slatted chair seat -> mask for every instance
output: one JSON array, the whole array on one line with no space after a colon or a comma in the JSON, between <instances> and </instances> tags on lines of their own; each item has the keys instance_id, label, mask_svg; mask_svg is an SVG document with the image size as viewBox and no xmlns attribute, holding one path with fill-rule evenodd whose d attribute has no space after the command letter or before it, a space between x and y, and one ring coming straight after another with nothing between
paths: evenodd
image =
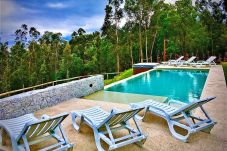
<instances>
[{"instance_id":1,"label":"slatted chair seat","mask_svg":"<svg viewBox=\"0 0 227 151\"><path fill-rule=\"evenodd\" d=\"M135 119L135 115L142 110L143 110L143 106L142 108L138 108L125 111L113 110L110 113L106 111L99 107L93 107L88 109L82 110L71 111L72 118L72 122L75 129L79 132L81 127L81 124L84 123L91 127L93 129L94 133L95 140L97 148L100 151L104 151L100 143L101 139L109 145L109 150L112 150L129 144L136 143L144 143L146 139L146 137L142 132L136 120ZM112 133L122 129L124 129L128 130L129 134L119 138L114 138L112 134ZM131 120L132 118L136 126L136 128L131 127L129 123L130 118ZM76 122L77 117L78 118L80 119L80 123L78 125ZM107 135L104 134L109 134Z\"/></svg>"},{"instance_id":2,"label":"slatted chair seat","mask_svg":"<svg viewBox=\"0 0 227 151\"><path fill-rule=\"evenodd\" d=\"M92 123L93 123L97 126L99 126L103 120L107 118L110 114L99 107L93 107L88 109L82 110L80 110L76 111L78 116L81 117L82 115L82 114L89 118L90 120L91 118Z\"/></svg>"},{"instance_id":3,"label":"slatted chair seat","mask_svg":"<svg viewBox=\"0 0 227 151\"><path fill-rule=\"evenodd\" d=\"M39 120L33 116L35 115L31 114L26 114L26 115L11 119L5 120L1 120L1 123L4 123L5 127L6 127L11 130L11 132L15 138L19 138L18 137L23 129L26 123L37 121Z\"/></svg>"},{"instance_id":4,"label":"slatted chair seat","mask_svg":"<svg viewBox=\"0 0 227 151\"><path fill-rule=\"evenodd\" d=\"M159 102L152 100L146 100L143 102L138 103L140 104L135 103L135 106L145 107L150 106L156 107L161 109L163 110L168 114L174 113L173 112L178 110L179 109L173 106L167 105L169 104ZM157 114L162 115L160 116L165 116L165 113L161 112L161 111L151 107L148 109L151 110ZM134 103L132 103L131 105L132 107Z\"/></svg>"},{"instance_id":5,"label":"slatted chair seat","mask_svg":"<svg viewBox=\"0 0 227 151\"><path fill-rule=\"evenodd\" d=\"M41 150L43 151L52 149L61 150L72 150L73 146L72 144L69 144L66 136L61 126L62 121L68 116L68 113L63 113L63 114L57 116L51 117L47 116L47 115L43 116L43 119L38 119L32 114L28 114L15 118L4 120L0 120L0 128L3 128L8 134L11 140L12 144L13 151L20 151L24 150L28 151L31 150L29 146L35 144L40 143L47 140L51 138L55 138L58 142L57 144L53 144ZM59 130L60 136L56 131Z\"/></svg>"},{"instance_id":6,"label":"slatted chair seat","mask_svg":"<svg viewBox=\"0 0 227 151\"><path fill-rule=\"evenodd\" d=\"M216 98L214 97L204 99L195 101L191 103L182 106L178 108L171 106L167 104L158 102L151 100L147 100L143 102L133 103L130 104L131 108L135 108L140 107L142 106L146 108L145 111L144 115L142 117L138 115L136 116L140 119L144 120L145 116L146 116L147 112L154 114L163 118L167 121L169 128L170 131L174 137L182 141L187 142L190 135L191 134L196 132L201 131L208 133L209 133L216 123L208 116L208 114L203 107L203 105ZM194 115L192 115L192 111L196 109L199 107L204 114L206 118L204 119L201 118ZM182 135L177 132L174 127L175 125L184 129L188 131L187 135ZM181 120L185 120L186 124L181 122Z\"/></svg>"}]
</instances>

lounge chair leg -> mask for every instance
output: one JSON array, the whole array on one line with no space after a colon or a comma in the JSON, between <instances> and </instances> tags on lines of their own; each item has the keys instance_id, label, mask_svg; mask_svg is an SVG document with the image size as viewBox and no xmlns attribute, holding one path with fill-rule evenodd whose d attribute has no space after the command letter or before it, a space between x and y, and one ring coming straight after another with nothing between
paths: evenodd
<instances>
[{"instance_id":1,"label":"lounge chair leg","mask_svg":"<svg viewBox=\"0 0 227 151\"><path fill-rule=\"evenodd\" d=\"M179 140L183 141L184 142L188 142L188 138L190 135L191 134L190 131L184 128L177 124L171 123L173 122L168 122L169 129L171 133L173 136L174 137ZM187 135L182 135L176 132L174 128L174 125L178 126L188 131Z\"/></svg>"},{"instance_id":2,"label":"lounge chair leg","mask_svg":"<svg viewBox=\"0 0 227 151\"><path fill-rule=\"evenodd\" d=\"M201 130L202 132L210 134L210 133L212 129L216 123L214 123L214 124L210 126L205 129Z\"/></svg>"},{"instance_id":3,"label":"lounge chair leg","mask_svg":"<svg viewBox=\"0 0 227 151\"><path fill-rule=\"evenodd\" d=\"M135 115L135 117L136 119L141 120L144 122L145 122L145 118L147 114L147 113L149 110L149 108L146 108L144 112L143 116L137 115L139 114Z\"/></svg>"},{"instance_id":4,"label":"lounge chair leg","mask_svg":"<svg viewBox=\"0 0 227 151\"><path fill-rule=\"evenodd\" d=\"M142 145L146 142L147 136L146 138L142 140L135 143L136 144L141 147L144 146Z\"/></svg>"},{"instance_id":5,"label":"lounge chair leg","mask_svg":"<svg viewBox=\"0 0 227 151\"><path fill-rule=\"evenodd\" d=\"M66 150L69 151L73 151L73 145L69 145L71 146Z\"/></svg>"},{"instance_id":6,"label":"lounge chair leg","mask_svg":"<svg viewBox=\"0 0 227 151\"><path fill-rule=\"evenodd\" d=\"M9 135L7 133L3 128L0 128L1 132L0 134L2 135L0 137L2 137L2 142L1 142L3 146L7 145L6 141L5 140L7 139L3 139L7 137L8 139L8 135L10 137L12 148L13 151L20 151L24 150L22 151L26 150L21 147L19 147L15 139L13 138L15 137L12 137Z\"/></svg>"},{"instance_id":7,"label":"lounge chair leg","mask_svg":"<svg viewBox=\"0 0 227 151\"><path fill-rule=\"evenodd\" d=\"M19 147L16 141L13 137L10 137L12 143L12 147L13 151L25 151L24 147L22 146Z\"/></svg>"},{"instance_id":8,"label":"lounge chair leg","mask_svg":"<svg viewBox=\"0 0 227 151\"><path fill-rule=\"evenodd\" d=\"M93 128L95 140L96 146L98 150L99 151L106 151L102 148L101 144L101 140L100 137L98 133L98 130L94 128Z\"/></svg>"},{"instance_id":9,"label":"lounge chair leg","mask_svg":"<svg viewBox=\"0 0 227 151\"><path fill-rule=\"evenodd\" d=\"M80 120L80 124L78 125L76 122L77 115L75 113L71 113L72 121L73 126L79 133L80 131L80 127L84 119L83 120L83 116Z\"/></svg>"},{"instance_id":10,"label":"lounge chair leg","mask_svg":"<svg viewBox=\"0 0 227 151\"><path fill-rule=\"evenodd\" d=\"M6 142L5 143L6 135L7 135L3 128L0 128L0 130L1 132L0 132L0 140L1 140L1 144L4 146L6 145ZM5 139L4 139L5 138Z\"/></svg>"}]
</instances>

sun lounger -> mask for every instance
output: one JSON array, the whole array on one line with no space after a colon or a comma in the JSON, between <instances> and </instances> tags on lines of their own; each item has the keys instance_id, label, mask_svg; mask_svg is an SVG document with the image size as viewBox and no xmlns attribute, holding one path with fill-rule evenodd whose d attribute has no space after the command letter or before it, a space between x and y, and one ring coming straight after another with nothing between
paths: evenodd
<instances>
[{"instance_id":1,"label":"sun lounger","mask_svg":"<svg viewBox=\"0 0 227 151\"><path fill-rule=\"evenodd\" d=\"M195 63L190 63L190 65L195 66L199 66L206 65L210 66L215 65L217 64L213 61L216 59L216 56L212 56L210 57L205 61L198 61Z\"/></svg>"},{"instance_id":2,"label":"sun lounger","mask_svg":"<svg viewBox=\"0 0 227 151\"><path fill-rule=\"evenodd\" d=\"M9 136L11 140L12 144L13 151L30 151L30 147L28 146L35 144L44 142L49 139L52 138L56 139L59 142L43 149L41 150L44 151L54 149L57 151L70 151L73 149L73 145L68 143L67 137L66 136L61 126L62 121L68 116L68 113L64 113L62 114L57 116L51 117L47 116L43 116L43 119L40 120L36 118L33 114L26 114L26 115L15 118L4 120L0 120L0 128L3 128Z\"/></svg>"},{"instance_id":3,"label":"sun lounger","mask_svg":"<svg viewBox=\"0 0 227 151\"><path fill-rule=\"evenodd\" d=\"M165 103L161 103L156 101L151 100L147 100L143 102L129 104L132 108L145 107L145 113L143 117L139 117L143 120L148 111L149 112L155 115L163 118L167 121L171 134L176 138L184 142L187 142L190 135L191 134L196 132L201 131L208 133L209 133L216 123L208 116L208 114L203 107L203 103L204 104L214 99L216 97L212 97L204 99L195 101L186 105L184 105L179 108L172 106L169 105ZM194 110L198 108L200 108L202 112L203 112L205 116L203 119L199 117L194 116L192 113L193 109ZM186 130L188 134L184 135L183 135L179 133L175 130L175 126L179 127ZM182 122L183 119L185 123Z\"/></svg>"},{"instance_id":4,"label":"sun lounger","mask_svg":"<svg viewBox=\"0 0 227 151\"><path fill-rule=\"evenodd\" d=\"M163 64L168 65L178 65L182 62L180 61L185 57L183 56L179 57L178 59L174 60L170 60L167 62L162 62Z\"/></svg>"},{"instance_id":5,"label":"sun lounger","mask_svg":"<svg viewBox=\"0 0 227 151\"><path fill-rule=\"evenodd\" d=\"M182 66L185 65L190 65L192 63L196 63L193 61L197 58L194 56L190 57L187 61L183 61L178 64Z\"/></svg>"},{"instance_id":6,"label":"sun lounger","mask_svg":"<svg viewBox=\"0 0 227 151\"><path fill-rule=\"evenodd\" d=\"M136 143L142 144L146 141L146 137L142 132L135 118L135 115L139 112L145 108L138 108L125 111L121 111L113 110L110 113L105 111L99 107L93 107L88 109L82 110L73 111L71 112L72 118L72 122L75 129L76 129L79 133L81 124L84 123L91 127L93 129L94 133L95 140L97 148L100 151L104 151L100 143L101 139L109 145L109 150L112 150L129 144ZM128 130L129 134L125 136L118 138L114 138L112 134L112 133L121 129L125 129ZM129 123L130 118L131 120L132 118L136 126L136 129L132 128ZM80 123L79 125L75 122L78 117L80 119Z\"/></svg>"}]
</instances>

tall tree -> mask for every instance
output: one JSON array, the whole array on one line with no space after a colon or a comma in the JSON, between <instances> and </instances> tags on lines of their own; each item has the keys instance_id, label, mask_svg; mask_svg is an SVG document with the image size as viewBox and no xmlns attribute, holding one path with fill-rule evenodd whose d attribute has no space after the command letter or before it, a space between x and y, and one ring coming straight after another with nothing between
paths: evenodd
<instances>
[{"instance_id":1,"label":"tall tree","mask_svg":"<svg viewBox=\"0 0 227 151\"><path fill-rule=\"evenodd\" d=\"M109 4L113 9L113 20L112 20L114 24L115 28L115 37L116 41L115 45L115 49L117 60L117 72L120 72L120 58L119 54L120 56L119 43L119 37L118 32L119 28L119 24L123 16L123 9L121 8L121 4L122 5L124 1L122 0L109 0Z\"/></svg>"}]
</instances>

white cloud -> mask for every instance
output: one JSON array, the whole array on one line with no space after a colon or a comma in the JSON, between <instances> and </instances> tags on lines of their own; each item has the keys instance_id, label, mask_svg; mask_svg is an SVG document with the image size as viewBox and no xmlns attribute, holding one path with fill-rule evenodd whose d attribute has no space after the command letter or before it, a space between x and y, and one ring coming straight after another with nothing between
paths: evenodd
<instances>
[{"instance_id":1,"label":"white cloud","mask_svg":"<svg viewBox=\"0 0 227 151\"><path fill-rule=\"evenodd\" d=\"M72 34L71 33L75 30L78 30L78 28L83 28L87 31L89 32L93 31L97 29L100 29L103 23L104 16L94 16L88 17L76 16L72 16L65 19L61 19L45 20L37 20L34 26L35 27L42 33L46 32L44 31L58 32L62 33L63 36L67 36Z\"/></svg>"},{"instance_id":2,"label":"white cloud","mask_svg":"<svg viewBox=\"0 0 227 151\"><path fill-rule=\"evenodd\" d=\"M1 11L0 10L1 15L0 13L1 18L9 16L14 14L15 10L15 8L19 7L14 3L12 1L2 0L4 1L0 1L0 5Z\"/></svg>"},{"instance_id":3,"label":"white cloud","mask_svg":"<svg viewBox=\"0 0 227 151\"><path fill-rule=\"evenodd\" d=\"M20 15L22 15L26 13L36 13L40 11L32 9L26 8L25 8L14 2L10 0L0 0L0 7L1 9L0 14L1 20L8 17L15 16L13 15L18 14L19 11Z\"/></svg>"},{"instance_id":4,"label":"white cloud","mask_svg":"<svg viewBox=\"0 0 227 151\"><path fill-rule=\"evenodd\" d=\"M47 7L52 8L61 9L62 8L66 8L69 6L67 5L59 2L57 3L47 3Z\"/></svg>"},{"instance_id":5,"label":"white cloud","mask_svg":"<svg viewBox=\"0 0 227 151\"><path fill-rule=\"evenodd\" d=\"M14 37L13 35L17 28L18 30L22 24L26 24L30 27L34 27L43 34L45 31L56 32L61 32L63 36L69 36L74 30L78 30L80 27L85 29L88 33L100 29L103 23L104 17L104 15L99 15L87 16L81 16L77 15L64 17L60 18L51 18L48 16L43 16L34 14L38 12L38 10L34 10L27 8L26 8L15 2L10 0L0 0L0 10L1 8L0 15L0 40L4 42L5 41L13 41ZM61 3L57 3L53 4L49 3L49 7L56 8L62 8L67 6ZM29 14L34 16L21 18L22 17L15 17L20 12L20 16Z\"/></svg>"},{"instance_id":6,"label":"white cloud","mask_svg":"<svg viewBox=\"0 0 227 151\"><path fill-rule=\"evenodd\" d=\"M83 28L89 33L101 28L102 24L103 24L104 16L102 15L96 15L88 17L80 16L71 16L67 18L36 18L32 20L29 18L21 20L17 19L8 19L3 22L1 22L1 31L5 32L0 35L2 41L7 41L11 39L12 35L15 31L17 29L23 24L26 24L30 27L34 27L43 34L46 31L54 32L58 32L62 33L63 36L69 36L74 30L78 30L79 28Z\"/></svg>"}]
</instances>

